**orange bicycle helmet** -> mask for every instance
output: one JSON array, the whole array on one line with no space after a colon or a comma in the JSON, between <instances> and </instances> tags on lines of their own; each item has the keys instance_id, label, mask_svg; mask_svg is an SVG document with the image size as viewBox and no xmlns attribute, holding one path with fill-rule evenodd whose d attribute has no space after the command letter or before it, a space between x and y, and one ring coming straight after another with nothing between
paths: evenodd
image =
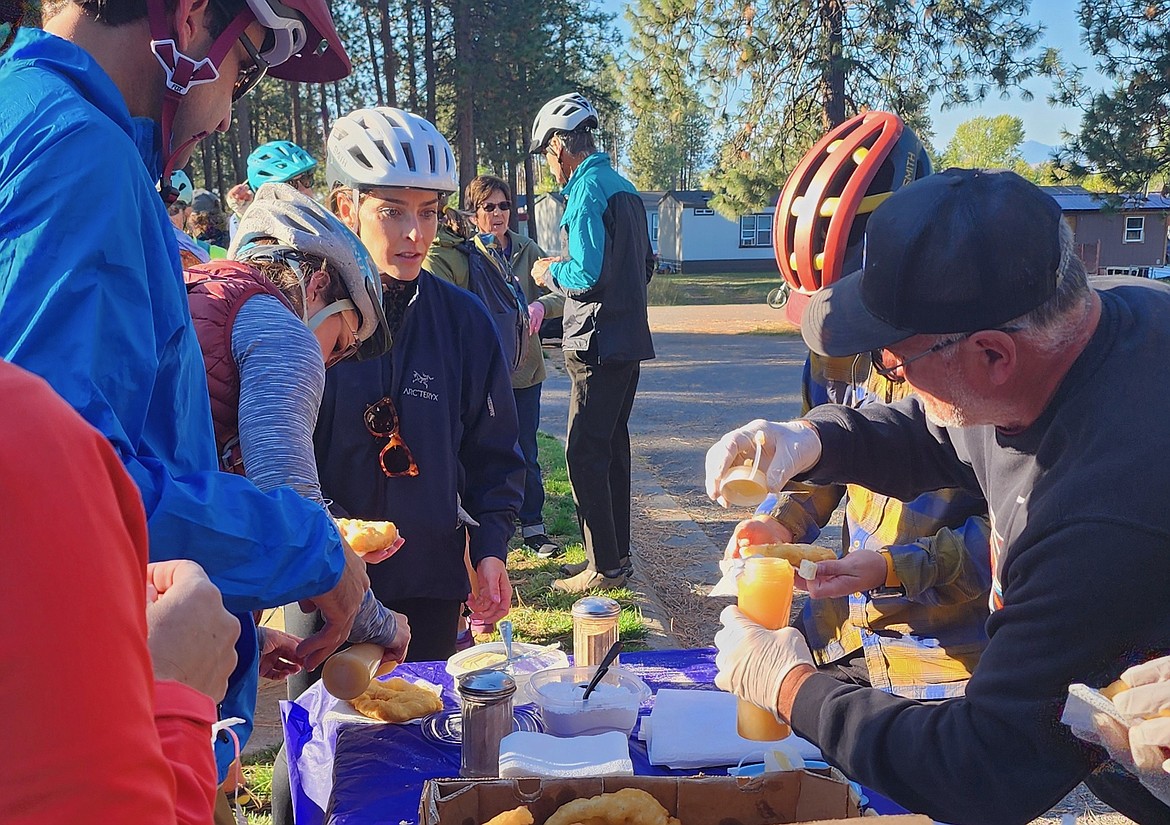
<instances>
[{"instance_id":1,"label":"orange bicycle helmet","mask_svg":"<svg viewBox=\"0 0 1170 825\"><path fill-rule=\"evenodd\" d=\"M773 244L779 271L792 291L785 306L789 319L798 325L809 296L860 267L865 225L871 212L896 190L932 172L928 154L917 136L894 114L883 112L863 112L832 129L801 159L781 190L774 217Z\"/></svg>"}]
</instances>

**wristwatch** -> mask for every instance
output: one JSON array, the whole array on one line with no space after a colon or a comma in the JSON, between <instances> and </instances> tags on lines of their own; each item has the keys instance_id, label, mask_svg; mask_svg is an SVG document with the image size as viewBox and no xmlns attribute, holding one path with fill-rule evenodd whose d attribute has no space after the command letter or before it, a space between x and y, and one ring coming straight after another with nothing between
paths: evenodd
<instances>
[{"instance_id":1,"label":"wristwatch","mask_svg":"<svg viewBox=\"0 0 1170 825\"><path fill-rule=\"evenodd\" d=\"M884 559L886 566L886 578L884 584L867 592L871 599L880 599L898 597L903 599L906 595L906 591L895 569L891 553L888 548L883 548L877 551Z\"/></svg>"}]
</instances>

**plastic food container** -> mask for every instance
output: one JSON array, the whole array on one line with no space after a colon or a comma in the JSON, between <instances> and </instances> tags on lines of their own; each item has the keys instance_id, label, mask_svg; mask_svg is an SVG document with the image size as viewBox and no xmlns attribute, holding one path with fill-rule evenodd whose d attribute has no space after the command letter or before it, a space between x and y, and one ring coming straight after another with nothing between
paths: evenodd
<instances>
[{"instance_id":1,"label":"plastic food container","mask_svg":"<svg viewBox=\"0 0 1170 825\"><path fill-rule=\"evenodd\" d=\"M596 667L564 667L542 671L531 676L528 686L528 693L540 710L546 732L556 736L567 737L599 734L609 731L620 731L629 736L636 722L640 705L652 695L647 684L632 672L618 667L611 667L586 701L581 700L585 687L596 672Z\"/></svg>"},{"instance_id":2,"label":"plastic food container","mask_svg":"<svg viewBox=\"0 0 1170 825\"><path fill-rule=\"evenodd\" d=\"M519 642L513 642L513 663L503 670L516 682L515 704L531 703L526 687L532 674L550 668L559 668L568 666L568 658L563 650ZM506 658L503 642L491 642L475 645L450 657L447 662L446 671L456 682L462 674L475 670L502 665Z\"/></svg>"}]
</instances>

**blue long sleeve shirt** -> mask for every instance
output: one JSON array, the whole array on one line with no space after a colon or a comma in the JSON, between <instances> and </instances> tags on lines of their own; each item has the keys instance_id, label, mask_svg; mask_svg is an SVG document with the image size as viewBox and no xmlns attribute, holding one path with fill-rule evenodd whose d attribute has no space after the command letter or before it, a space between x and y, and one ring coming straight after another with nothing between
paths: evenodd
<instances>
[{"instance_id":1,"label":"blue long sleeve shirt","mask_svg":"<svg viewBox=\"0 0 1170 825\"><path fill-rule=\"evenodd\" d=\"M25 28L0 60L0 265L0 356L46 379L57 393L110 440L140 490L148 520L151 561L186 558L200 562L241 624L240 661L220 713L250 718L255 701L257 649L250 610L284 604L329 591L339 580L345 563L336 527L320 506L283 487L264 495L247 479L218 471L204 366L189 313L174 233L154 186L161 167L158 126L150 119L132 118L120 93L105 71L80 47L38 29Z\"/></svg>"}]
</instances>

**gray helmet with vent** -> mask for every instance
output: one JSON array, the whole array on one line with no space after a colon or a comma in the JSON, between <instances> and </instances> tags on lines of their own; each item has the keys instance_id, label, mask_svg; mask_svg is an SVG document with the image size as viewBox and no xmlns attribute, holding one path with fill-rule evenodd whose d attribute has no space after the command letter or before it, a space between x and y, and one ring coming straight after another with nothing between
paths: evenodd
<instances>
[{"instance_id":1,"label":"gray helmet with vent","mask_svg":"<svg viewBox=\"0 0 1170 825\"><path fill-rule=\"evenodd\" d=\"M452 150L448 142L429 121L398 108L377 107L357 110L337 119L328 137L326 172L330 187L340 184L357 189L380 187L410 188L447 193L458 191L458 175Z\"/></svg>"},{"instance_id":2,"label":"gray helmet with vent","mask_svg":"<svg viewBox=\"0 0 1170 825\"><path fill-rule=\"evenodd\" d=\"M529 152L536 153L543 151L555 133L598 128L599 118L597 111L589 101L579 93L568 93L552 99L541 108L534 121Z\"/></svg>"},{"instance_id":3,"label":"gray helmet with vent","mask_svg":"<svg viewBox=\"0 0 1170 825\"><path fill-rule=\"evenodd\" d=\"M390 343L389 329L383 312L381 280L375 263L363 244L341 221L313 199L284 183L266 183L260 187L240 223L229 250L229 257L239 261L279 259L288 253L312 254L325 259L338 271L361 320L356 337L363 342L358 351L358 358L373 358L388 350ZM276 245L260 243L263 239L275 239Z\"/></svg>"}]
</instances>

